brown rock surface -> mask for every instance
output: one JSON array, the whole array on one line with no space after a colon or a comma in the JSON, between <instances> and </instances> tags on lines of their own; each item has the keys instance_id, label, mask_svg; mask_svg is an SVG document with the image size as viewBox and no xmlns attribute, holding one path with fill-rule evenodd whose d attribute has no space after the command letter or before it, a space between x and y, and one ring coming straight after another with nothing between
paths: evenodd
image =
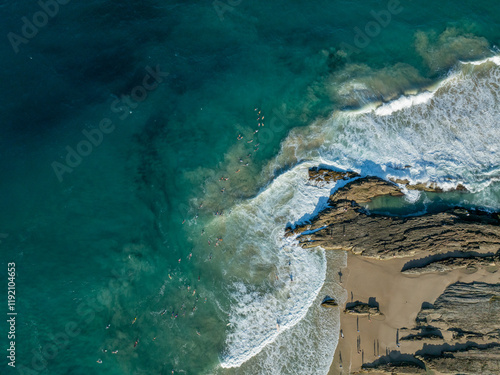
<instances>
[{"instance_id":1,"label":"brown rock surface","mask_svg":"<svg viewBox=\"0 0 500 375\"><path fill-rule=\"evenodd\" d=\"M309 180L316 181L325 181L329 182L337 181L342 179L345 180L360 176L356 172L346 171L336 171L328 169L315 167L309 169L308 173L309 175Z\"/></svg>"},{"instance_id":2,"label":"brown rock surface","mask_svg":"<svg viewBox=\"0 0 500 375\"><path fill-rule=\"evenodd\" d=\"M399 188L394 184L375 177L367 177L353 181L329 197L329 207L321 212L308 224L299 226L292 230L288 229L286 235L299 234L298 241L305 248L320 246L327 250L334 249L348 250L364 256L381 258L410 256L420 251L429 251L433 253L456 251L497 251L500 247L500 229L498 215L456 208L442 212L410 217L400 217L369 214L358 204L368 202L374 197L386 195L397 196L403 195Z\"/></svg>"},{"instance_id":3,"label":"brown rock surface","mask_svg":"<svg viewBox=\"0 0 500 375\"><path fill-rule=\"evenodd\" d=\"M435 260L430 260L419 265L406 267L401 271L406 274L414 274L414 275L432 272L444 272L459 268L475 269L482 268L486 268L497 269L500 264L500 250L494 255L472 255L465 253L451 256Z\"/></svg>"}]
</instances>

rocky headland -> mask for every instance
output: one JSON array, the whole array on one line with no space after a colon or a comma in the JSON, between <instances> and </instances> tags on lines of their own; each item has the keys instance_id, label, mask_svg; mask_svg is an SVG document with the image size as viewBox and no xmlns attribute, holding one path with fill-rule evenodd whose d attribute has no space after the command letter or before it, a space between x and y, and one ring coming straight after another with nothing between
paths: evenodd
<instances>
[{"instance_id":1,"label":"rocky headland","mask_svg":"<svg viewBox=\"0 0 500 375\"><path fill-rule=\"evenodd\" d=\"M376 177L361 177L353 172L330 171L324 168L312 168L309 172L309 179L316 182L346 180L350 182L330 195L327 207L307 223L286 227L285 236L294 236L304 249L320 246L326 250L348 252L347 268L338 274L346 276L340 281L351 298L337 306L330 299L329 306L341 313L341 334L330 373L368 373L391 374L397 373L476 374L500 374L500 281L498 269L500 262L500 217L497 213L453 207L441 211L409 216L373 214L364 206L375 198L385 196L404 197L403 188L426 191L443 192L437 185L411 184L404 180L386 181ZM465 191L464 186L458 185L453 191Z\"/></svg>"}]
</instances>

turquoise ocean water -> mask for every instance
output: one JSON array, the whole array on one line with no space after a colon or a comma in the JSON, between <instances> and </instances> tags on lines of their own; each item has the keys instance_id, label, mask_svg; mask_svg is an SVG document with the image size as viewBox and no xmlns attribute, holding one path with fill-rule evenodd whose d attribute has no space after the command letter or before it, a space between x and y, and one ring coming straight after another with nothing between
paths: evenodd
<instances>
[{"instance_id":1,"label":"turquoise ocean water","mask_svg":"<svg viewBox=\"0 0 500 375\"><path fill-rule=\"evenodd\" d=\"M500 209L499 169L500 75L500 4L496 1L279 1L62 1L44 21L40 3L25 1L0 2L2 36L0 81L2 114L0 140L0 271L6 280L8 262L16 263L16 369L8 367L5 355L0 362L1 374L265 374L326 374L334 354L339 318L317 307L324 294L346 298L334 272L346 262L342 255L300 249L282 235L285 225L306 220L323 206L334 186L307 183L307 168L320 164L386 177L406 178L415 182L433 181L444 187L463 183L471 193L445 198L412 193L404 203L385 202L381 208L420 211L437 204L459 204L490 209ZM40 25L35 32L26 28L24 18ZM9 340L1 334L2 350Z\"/></svg>"}]
</instances>

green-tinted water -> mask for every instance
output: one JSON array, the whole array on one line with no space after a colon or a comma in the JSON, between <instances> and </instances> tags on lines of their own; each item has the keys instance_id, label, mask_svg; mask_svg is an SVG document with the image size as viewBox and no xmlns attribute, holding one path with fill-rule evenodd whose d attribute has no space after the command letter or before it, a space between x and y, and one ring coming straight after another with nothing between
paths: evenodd
<instances>
[{"instance_id":1,"label":"green-tinted water","mask_svg":"<svg viewBox=\"0 0 500 375\"><path fill-rule=\"evenodd\" d=\"M376 159L384 147L394 149L398 137L433 144L432 131L419 139L400 131L406 127L416 132L453 110L484 130L485 145L469 158L430 157L419 149L401 146L401 155L423 168L416 177L439 177L455 167L462 172L453 178L475 185L474 172L480 170L482 178L472 196L450 198L470 205L498 206L494 185L486 186L496 175L497 156L494 137L487 134L498 117L474 119L475 107L462 113L467 103L412 123L413 115L384 123L367 115L360 120L324 122L335 110L361 107L367 103L389 100L443 78L457 60L489 57L500 39L500 3L493 1L404 1L385 26L376 27L365 46L356 43L356 35L388 9L388 3L376 1L266 2L233 2L221 19L212 3L136 2L100 1L62 5L57 15L15 54L7 40L2 44L3 68L0 73L3 84L2 159L0 234L1 267L5 271L7 262L17 262L17 372L28 374L92 374L249 373L324 373L334 349L315 335L314 323L330 324L333 330L336 323L309 306L322 283L326 265L321 252L306 255L281 239L281 228L311 212L333 186L317 190L305 184L305 169L292 168L297 161L310 160L383 173L388 159ZM81 131L95 129L103 118L110 118L116 126L60 183L52 167L54 161L65 163L68 146L74 149L85 137ZM112 103L142 84L149 65L169 74L127 116ZM22 18L38 11L38 5L17 1L1 8L4 32L21 32ZM370 126L395 132L363 134ZM478 144L457 138L456 143L466 149ZM220 363L244 365L235 369L220 369ZM332 280L324 288L342 293ZM453 133L453 128L440 123L444 135ZM422 170L431 166L438 172L425 174ZM457 90L456 99L468 96ZM279 336L274 325L281 324Z\"/></svg>"}]
</instances>

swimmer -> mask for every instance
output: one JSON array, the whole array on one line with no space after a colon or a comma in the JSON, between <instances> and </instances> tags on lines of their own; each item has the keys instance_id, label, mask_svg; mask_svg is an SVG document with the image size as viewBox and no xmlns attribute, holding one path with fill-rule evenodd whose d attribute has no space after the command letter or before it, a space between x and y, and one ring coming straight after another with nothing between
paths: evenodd
<instances>
[{"instance_id":1,"label":"swimmer","mask_svg":"<svg viewBox=\"0 0 500 375\"><path fill-rule=\"evenodd\" d=\"M205 298L204 303L206 303L207 302L207 298Z\"/></svg>"},{"instance_id":2,"label":"swimmer","mask_svg":"<svg viewBox=\"0 0 500 375\"><path fill-rule=\"evenodd\" d=\"M156 338L155 336L153 339L153 342Z\"/></svg>"},{"instance_id":3,"label":"swimmer","mask_svg":"<svg viewBox=\"0 0 500 375\"><path fill-rule=\"evenodd\" d=\"M179 264L181 262L181 258L179 258L178 261Z\"/></svg>"},{"instance_id":4,"label":"swimmer","mask_svg":"<svg viewBox=\"0 0 500 375\"><path fill-rule=\"evenodd\" d=\"M118 352L118 350L114 350L116 351L112 351L112 354L117 354Z\"/></svg>"},{"instance_id":5,"label":"swimmer","mask_svg":"<svg viewBox=\"0 0 500 375\"><path fill-rule=\"evenodd\" d=\"M102 352L105 353L107 352L107 349L102 349Z\"/></svg>"},{"instance_id":6,"label":"swimmer","mask_svg":"<svg viewBox=\"0 0 500 375\"><path fill-rule=\"evenodd\" d=\"M294 275L290 274L290 278L293 283L293 276Z\"/></svg>"},{"instance_id":7,"label":"swimmer","mask_svg":"<svg viewBox=\"0 0 500 375\"><path fill-rule=\"evenodd\" d=\"M192 253L190 253L188 257L188 259L189 261L192 257Z\"/></svg>"},{"instance_id":8,"label":"swimmer","mask_svg":"<svg viewBox=\"0 0 500 375\"><path fill-rule=\"evenodd\" d=\"M102 360L100 358L99 360L98 358L97 363L102 364Z\"/></svg>"},{"instance_id":9,"label":"swimmer","mask_svg":"<svg viewBox=\"0 0 500 375\"><path fill-rule=\"evenodd\" d=\"M196 290L194 290L192 295L194 296L196 294Z\"/></svg>"},{"instance_id":10,"label":"swimmer","mask_svg":"<svg viewBox=\"0 0 500 375\"><path fill-rule=\"evenodd\" d=\"M198 281L200 281L200 274L198 277Z\"/></svg>"},{"instance_id":11,"label":"swimmer","mask_svg":"<svg viewBox=\"0 0 500 375\"><path fill-rule=\"evenodd\" d=\"M136 347L139 341L139 340L138 338L135 342L134 347Z\"/></svg>"},{"instance_id":12,"label":"swimmer","mask_svg":"<svg viewBox=\"0 0 500 375\"><path fill-rule=\"evenodd\" d=\"M196 331L197 335L201 336L199 335L201 335L199 331Z\"/></svg>"},{"instance_id":13,"label":"swimmer","mask_svg":"<svg viewBox=\"0 0 500 375\"><path fill-rule=\"evenodd\" d=\"M258 132L258 129L254 131L254 134Z\"/></svg>"},{"instance_id":14,"label":"swimmer","mask_svg":"<svg viewBox=\"0 0 500 375\"><path fill-rule=\"evenodd\" d=\"M172 277L169 273L168 275L169 279L172 279Z\"/></svg>"},{"instance_id":15,"label":"swimmer","mask_svg":"<svg viewBox=\"0 0 500 375\"><path fill-rule=\"evenodd\" d=\"M186 220L185 218L182 222L183 225L186 221Z\"/></svg>"},{"instance_id":16,"label":"swimmer","mask_svg":"<svg viewBox=\"0 0 500 375\"><path fill-rule=\"evenodd\" d=\"M132 324L136 324L135 323L137 319L137 318L136 316L132 322Z\"/></svg>"},{"instance_id":17,"label":"swimmer","mask_svg":"<svg viewBox=\"0 0 500 375\"><path fill-rule=\"evenodd\" d=\"M252 143L253 141L254 140L251 140L247 141L247 143Z\"/></svg>"},{"instance_id":18,"label":"swimmer","mask_svg":"<svg viewBox=\"0 0 500 375\"><path fill-rule=\"evenodd\" d=\"M110 328L110 324L109 323L106 327L106 329L109 329Z\"/></svg>"},{"instance_id":19,"label":"swimmer","mask_svg":"<svg viewBox=\"0 0 500 375\"><path fill-rule=\"evenodd\" d=\"M240 169L239 169L234 173L239 173L240 171Z\"/></svg>"}]
</instances>

